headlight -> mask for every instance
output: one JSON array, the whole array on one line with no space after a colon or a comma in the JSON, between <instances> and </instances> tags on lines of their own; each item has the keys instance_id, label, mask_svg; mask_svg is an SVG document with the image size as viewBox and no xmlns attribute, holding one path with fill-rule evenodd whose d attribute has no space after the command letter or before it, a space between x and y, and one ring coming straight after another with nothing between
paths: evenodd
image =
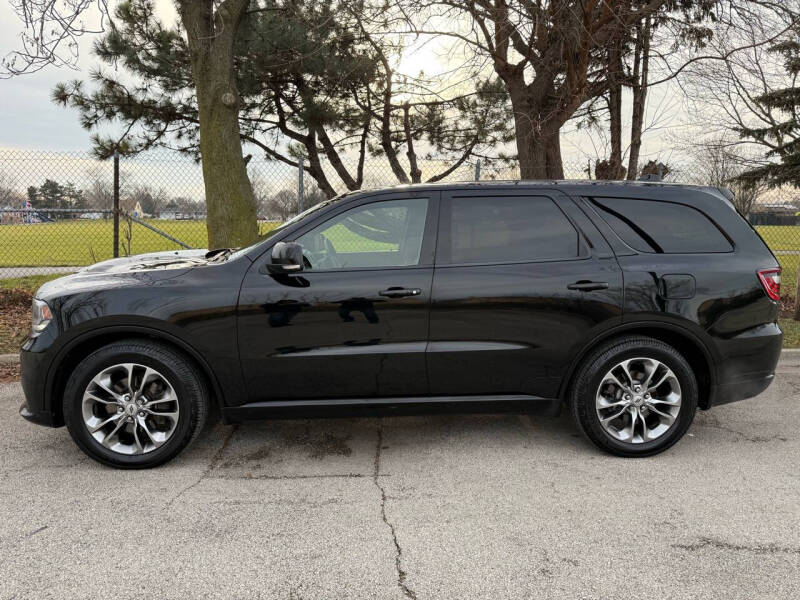
<instances>
[{"instance_id":1,"label":"headlight","mask_svg":"<svg viewBox=\"0 0 800 600\"><path fill-rule=\"evenodd\" d=\"M38 333L44 330L53 318L51 310L47 303L41 300L34 298L32 302L32 329L33 333Z\"/></svg>"}]
</instances>

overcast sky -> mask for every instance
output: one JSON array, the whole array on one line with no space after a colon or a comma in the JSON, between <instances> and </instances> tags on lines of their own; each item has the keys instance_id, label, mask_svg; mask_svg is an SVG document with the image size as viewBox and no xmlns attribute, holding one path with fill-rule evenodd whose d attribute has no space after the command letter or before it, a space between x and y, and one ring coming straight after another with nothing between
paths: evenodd
<instances>
[{"instance_id":1,"label":"overcast sky","mask_svg":"<svg viewBox=\"0 0 800 600\"><path fill-rule=\"evenodd\" d=\"M91 55L92 36L85 36L80 43L79 70L50 67L33 74L20 76L9 79L0 79L0 148L18 148L52 150L87 150L91 147L90 134L80 126L77 111L55 105L49 97L56 83L76 79L87 79L91 68L98 65L97 59ZM5 56L11 51L20 47L19 34L22 29L22 24L7 2L0 1L0 55ZM171 21L176 16L172 0L156 0L157 14L163 18ZM87 15L89 19L96 19L96 13Z\"/></svg>"}]
</instances>

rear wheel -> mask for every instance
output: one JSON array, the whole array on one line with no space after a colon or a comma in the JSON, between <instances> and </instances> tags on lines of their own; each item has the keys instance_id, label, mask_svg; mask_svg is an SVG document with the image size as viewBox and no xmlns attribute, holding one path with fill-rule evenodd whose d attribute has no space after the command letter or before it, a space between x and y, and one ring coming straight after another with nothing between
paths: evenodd
<instances>
[{"instance_id":1,"label":"rear wheel","mask_svg":"<svg viewBox=\"0 0 800 600\"><path fill-rule=\"evenodd\" d=\"M112 343L92 353L72 373L66 386L63 406L66 425L75 442L90 457L104 464L120 468L147 468L156 466L173 458L195 438L202 428L208 412L208 395L201 375L188 359L171 348L156 342L132 340Z\"/></svg>"},{"instance_id":2,"label":"rear wheel","mask_svg":"<svg viewBox=\"0 0 800 600\"><path fill-rule=\"evenodd\" d=\"M570 392L569 403L577 424L586 436L599 447L616 455L629 457L648 456L664 451L680 439L692 424L698 401L698 387L694 373L682 355L672 347L656 339L642 336L629 336L614 340L594 350L581 365Z\"/></svg>"}]
</instances>

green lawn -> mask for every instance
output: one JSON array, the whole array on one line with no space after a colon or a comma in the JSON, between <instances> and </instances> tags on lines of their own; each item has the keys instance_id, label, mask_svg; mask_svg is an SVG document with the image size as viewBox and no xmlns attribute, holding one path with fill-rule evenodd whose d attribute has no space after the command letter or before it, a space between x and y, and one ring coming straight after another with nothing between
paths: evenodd
<instances>
[{"instance_id":1,"label":"green lawn","mask_svg":"<svg viewBox=\"0 0 800 600\"><path fill-rule=\"evenodd\" d=\"M65 221L27 225L0 225L0 266L82 266L113 257L113 224L111 220L70 220ZM204 248L208 245L205 221L148 220L147 222L194 248ZM136 254L165 250L180 249L179 245L134 222L131 229L130 254ZM120 253L125 254L127 225L123 219L120 224ZM262 223L260 233L264 234L276 225L271 223Z\"/></svg>"},{"instance_id":2,"label":"green lawn","mask_svg":"<svg viewBox=\"0 0 800 600\"><path fill-rule=\"evenodd\" d=\"M795 251L800 253L800 226L758 226L756 228L770 248L774 251ZM782 267L782 292L795 295L797 287L798 255L790 255L778 254L777 257Z\"/></svg>"},{"instance_id":3,"label":"green lawn","mask_svg":"<svg viewBox=\"0 0 800 600\"><path fill-rule=\"evenodd\" d=\"M757 226L756 229L765 241L773 251L788 250L800 251L800 226Z\"/></svg>"},{"instance_id":4,"label":"green lawn","mask_svg":"<svg viewBox=\"0 0 800 600\"><path fill-rule=\"evenodd\" d=\"M46 282L67 275L65 272L61 274L41 275L28 276L16 278L0 279L0 289L21 289L33 294Z\"/></svg>"},{"instance_id":5,"label":"green lawn","mask_svg":"<svg viewBox=\"0 0 800 600\"><path fill-rule=\"evenodd\" d=\"M779 325L784 334L783 347L786 348L800 348L800 321L796 321L791 319L785 318L787 319L779 319Z\"/></svg>"}]
</instances>

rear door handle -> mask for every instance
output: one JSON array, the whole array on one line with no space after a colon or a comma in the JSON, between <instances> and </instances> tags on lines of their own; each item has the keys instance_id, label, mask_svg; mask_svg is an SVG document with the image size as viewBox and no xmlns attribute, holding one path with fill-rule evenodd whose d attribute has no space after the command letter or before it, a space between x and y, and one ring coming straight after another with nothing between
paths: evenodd
<instances>
[{"instance_id":1,"label":"rear door handle","mask_svg":"<svg viewBox=\"0 0 800 600\"><path fill-rule=\"evenodd\" d=\"M421 289L417 288L411 288L391 287L387 289L379 292L379 295L384 297L395 298L414 296L417 296L421 294Z\"/></svg>"},{"instance_id":2,"label":"rear door handle","mask_svg":"<svg viewBox=\"0 0 800 600\"><path fill-rule=\"evenodd\" d=\"M609 284L606 282L580 281L567 285L567 289L571 290L586 291L591 291L607 289L609 288Z\"/></svg>"}]
</instances>

